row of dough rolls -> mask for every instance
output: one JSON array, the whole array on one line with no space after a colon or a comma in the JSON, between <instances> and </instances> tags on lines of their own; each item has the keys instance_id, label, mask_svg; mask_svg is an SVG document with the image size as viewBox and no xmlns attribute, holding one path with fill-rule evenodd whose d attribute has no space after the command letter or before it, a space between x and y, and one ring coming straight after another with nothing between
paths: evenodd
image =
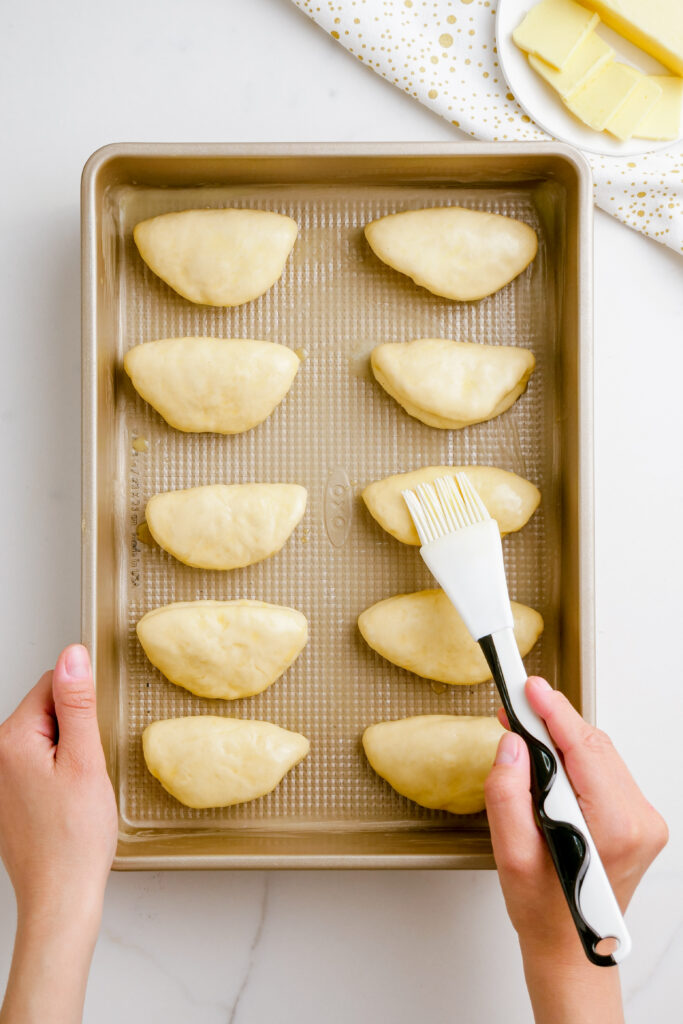
<instances>
[{"instance_id":1,"label":"row of dough rolls","mask_svg":"<svg viewBox=\"0 0 683 1024\"><path fill-rule=\"evenodd\" d=\"M221 307L235 307L260 297L280 279L299 232L295 220L282 214L260 210L227 208L223 209L194 209L165 213L137 223L133 233L138 252L151 270L176 292L193 303ZM519 220L492 213L444 205L390 214L367 224L364 230L367 243L380 260L434 294L458 301L478 301L507 285L531 263L537 253L538 241L533 229Z\"/></svg>"},{"instance_id":2,"label":"row of dough rolls","mask_svg":"<svg viewBox=\"0 0 683 1024\"><path fill-rule=\"evenodd\" d=\"M270 416L291 388L300 366L300 357L286 346L262 340L201 337L163 338L135 346L124 356L124 367L138 393L174 428L186 432L208 432L230 435L252 430ZM525 390L536 362L532 353L522 348L457 341L441 338L420 338L408 342L379 344L371 353L371 368L378 383L411 416L432 427L453 430L493 419L507 410Z\"/></svg>"},{"instance_id":3,"label":"row of dough rolls","mask_svg":"<svg viewBox=\"0 0 683 1024\"><path fill-rule=\"evenodd\" d=\"M261 340L183 337L162 339L135 346L125 354L124 367L138 393L174 428L186 432L242 433L262 423L285 397L299 371L300 359L290 348ZM247 600L180 602L149 611L137 624L138 637L150 661L172 682L203 698L232 700L257 694L273 683L292 664L308 640L307 618L294 609ZM191 210L154 217L135 226L134 238L142 258L157 275L189 301L222 306L240 305L264 293L280 277L297 235L297 225L288 216L249 210ZM272 723L208 715L154 721L142 732L143 754L149 771L173 797L192 809L227 806L261 797L278 786L285 774L309 753L309 739ZM151 537L165 550L191 567L228 570L248 565L279 552L304 514L307 491L296 484L258 484L217 485L156 494L147 503L146 520Z\"/></svg>"},{"instance_id":4,"label":"row of dough rolls","mask_svg":"<svg viewBox=\"0 0 683 1024\"><path fill-rule=\"evenodd\" d=\"M420 338L407 343L379 345L371 354L371 369L380 386L410 415L431 427L454 430L495 418L509 409L525 390L535 366L534 354L524 348L453 341L441 338ZM481 298L509 281L535 258L538 239L531 228L517 221L458 210L427 210L385 218L365 229L370 245L381 258L436 294L463 299ZM503 728L494 716L422 715L368 726L363 735L363 746L371 767L399 793L425 807L462 815L484 810L484 786ZM359 630L370 647L394 664L432 680L451 685L474 685L490 679L488 666L453 605L440 588L390 597L365 610L358 619ZM454 467L436 466L396 475L368 486L362 494L366 505L381 526L399 541L416 546L420 542L401 492L460 471L466 472L504 535L522 528L540 503L540 493L534 485L515 474L487 466ZM515 636L523 656L532 648L543 629L543 618L532 608L513 602ZM488 265L476 258L484 236L490 259ZM456 286L448 269L460 259L462 272ZM465 245L452 245L457 229L465 235Z\"/></svg>"}]
</instances>

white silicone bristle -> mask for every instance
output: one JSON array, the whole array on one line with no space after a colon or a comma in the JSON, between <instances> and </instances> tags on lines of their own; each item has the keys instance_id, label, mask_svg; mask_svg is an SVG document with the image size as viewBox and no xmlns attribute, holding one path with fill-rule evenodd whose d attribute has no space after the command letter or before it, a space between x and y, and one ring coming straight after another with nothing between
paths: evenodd
<instances>
[{"instance_id":1,"label":"white silicone bristle","mask_svg":"<svg viewBox=\"0 0 683 1024\"><path fill-rule=\"evenodd\" d=\"M431 522L423 507L420 498L417 493L411 490L405 490L402 493L422 545L427 544L437 536L433 531Z\"/></svg>"},{"instance_id":2,"label":"white silicone bristle","mask_svg":"<svg viewBox=\"0 0 683 1024\"><path fill-rule=\"evenodd\" d=\"M465 473L459 473L454 476L437 478L432 484L421 484L414 490L407 490L402 492L422 545L432 542L440 537L491 518L479 495Z\"/></svg>"},{"instance_id":3,"label":"white silicone bristle","mask_svg":"<svg viewBox=\"0 0 683 1024\"><path fill-rule=\"evenodd\" d=\"M489 513L478 492L465 473L458 473L455 477L461 494L469 513L470 519L470 523L475 522L483 521L491 518Z\"/></svg>"}]
</instances>

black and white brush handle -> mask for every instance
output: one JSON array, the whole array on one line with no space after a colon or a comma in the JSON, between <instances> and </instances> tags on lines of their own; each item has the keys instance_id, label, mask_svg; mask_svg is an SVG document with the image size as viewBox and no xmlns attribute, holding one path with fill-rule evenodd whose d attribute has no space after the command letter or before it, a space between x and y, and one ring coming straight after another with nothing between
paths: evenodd
<instances>
[{"instance_id":1,"label":"black and white brush handle","mask_svg":"<svg viewBox=\"0 0 683 1024\"><path fill-rule=\"evenodd\" d=\"M490 667L512 730L523 737L529 749L531 765L531 789L537 821L543 832L585 952L591 962L600 966L611 966L623 960L631 949L631 941L622 915L596 848L561 760L545 725L529 704L524 689L527 676L512 629L506 628L478 640ZM595 948L605 939L617 939L617 948L608 954Z\"/></svg>"}]
</instances>

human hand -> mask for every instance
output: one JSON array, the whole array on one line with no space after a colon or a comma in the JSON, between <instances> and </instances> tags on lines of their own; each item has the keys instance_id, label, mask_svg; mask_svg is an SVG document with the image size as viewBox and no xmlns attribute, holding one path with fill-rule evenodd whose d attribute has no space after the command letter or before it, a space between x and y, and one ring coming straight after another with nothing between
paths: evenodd
<instances>
[{"instance_id":1,"label":"human hand","mask_svg":"<svg viewBox=\"0 0 683 1024\"><path fill-rule=\"evenodd\" d=\"M115 798L107 772L97 724L95 694L87 649L75 644L61 652L53 672L46 672L0 729L0 852L15 890L20 915L37 907L44 910L57 900L92 905L101 899L115 850L117 825Z\"/></svg>"},{"instance_id":2,"label":"human hand","mask_svg":"<svg viewBox=\"0 0 683 1024\"><path fill-rule=\"evenodd\" d=\"M520 737L510 732L501 739L495 763L484 788L494 853L508 912L519 937L534 1008L534 988L548 988L548 997L554 1001L550 1016L537 1015L537 1020L564 1021L558 1006L559 976L566 969L575 986L579 980L590 987L596 985L618 991L617 968L596 968L586 959L544 840L533 818L528 748ZM545 680L532 676L525 685L530 706L542 717L559 751L621 909L625 910L643 874L668 840L668 831L664 820L644 797L606 734L585 722L561 693L553 690ZM595 1019L604 1022L621 1019L620 1002L618 1012L594 1007ZM594 1016L577 1014L576 1000L572 1008L573 1020L592 1021ZM508 726L503 712L500 720Z\"/></svg>"},{"instance_id":3,"label":"human hand","mask_svg":"<svg viewBox=\"0 0 683 1024\"><path fill-rule=\"evenodd\" d=\"M69 646L60 654L53 672L46 672L0 729L0 852L17 895L18 921L14 960L0 1022L71 1021L79 1020L88 968L99 926L104 890L116 847L117 815L115 799L107 772L97 724L95 695L88 651L80 645Z\"/></svg>"}]
</instances>

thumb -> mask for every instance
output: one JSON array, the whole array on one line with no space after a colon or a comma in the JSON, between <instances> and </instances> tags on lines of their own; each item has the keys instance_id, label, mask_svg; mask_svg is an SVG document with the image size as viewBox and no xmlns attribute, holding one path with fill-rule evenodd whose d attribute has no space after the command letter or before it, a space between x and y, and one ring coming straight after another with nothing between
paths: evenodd
<instances>
[{"instance_id":1,"label":"thumb","mask_svg":"<svg viewBox=\"0 0 683 1024\"><path fill-rule=\"evenodd\" d=\"M88 762L102 750L97 721L96 700L91 665L88 651L83 645L75 644L64 649L59 656L52 677L53 697L59 732L57 759L61 755L78 762Z\"/></svg>"},{"instance_id":2,"label":"thumb","mask_svg":"<svg viewBox=\"0 0 683 1024\"><path fill-rule=\"evenodd\" d=\"M530 768L528 751L525 743L518 735L508 732L501 737L494 764L485 783L485 794L486 806L496 864L501 876L526 876L540 869L545 857L545 849L542 837L535 823L530 788Z\"/></svg>"}]
</instances>

